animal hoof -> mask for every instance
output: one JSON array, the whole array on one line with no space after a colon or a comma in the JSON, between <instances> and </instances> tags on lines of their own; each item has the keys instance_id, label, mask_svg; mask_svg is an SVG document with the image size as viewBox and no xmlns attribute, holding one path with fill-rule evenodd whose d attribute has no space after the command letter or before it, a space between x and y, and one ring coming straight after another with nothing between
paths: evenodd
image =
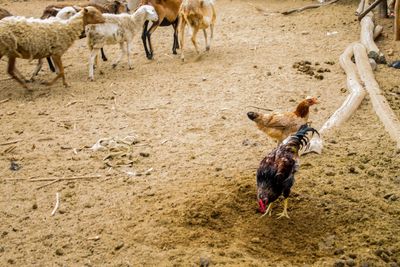
<instances>
[{"instance_id":1,"label":"animal hoof","mask_svg":"<svg viewBox=\"0 0 400 267\"><path fill-rule=\"evenodd\" d=\"M118 64L113 63L115 64L112 64L112 68L115 69L117 65Z\"/></svg>"},{"instance_id":2,"label":"animal hoof","mask_svg":"<svg viewBox=\"0 0 400 267\"><path fill-rule=\"evenodd\" d=\"M150 61L151 60L153 59L153 54L148 54L147 57Z\"/></svg>"},{"instance_id":3,"label":"animal hoof","mask_svg":"<svg viewBox=\"0 0 400 267\"><path fill-rule=\"evenodd\" d=\"M70 85L66 83L63 84L65 88L71 87L70 86Z\"/></svg>"},{"instance_id":4,"label":"animal hoof","mask_svg":"<svg viewBox=\"0 0 400 267\"><path fill-rule=\"evenodd\" d=\"M210 46L207 46L206 49L206 51L209 51L210 50Z\"/></svg>"},{"instance_id":5,"label":"animal hoof","mask_svg":"<svg viewBox=\"0 0 400 267\"><path fill-rule=\"evenodd\" d=\"M172 53L176 55L178 53L176 51L172 51L174 52Z\"/></svg>"}]
</instances>

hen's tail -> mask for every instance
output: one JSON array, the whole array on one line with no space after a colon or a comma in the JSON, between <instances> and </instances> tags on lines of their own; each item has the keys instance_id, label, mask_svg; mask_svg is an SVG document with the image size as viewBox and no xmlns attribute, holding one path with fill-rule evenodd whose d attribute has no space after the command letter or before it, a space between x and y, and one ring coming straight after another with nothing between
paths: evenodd
<instances>
[{"instance_id":1,"label":"hen's tail","mask_svg":"<svg viewBox=\"0 0 400 267\"><path fill-rule=\"evenodd\" d=\"M318 131L311 127L307 124L303 124L295 134L290 136L285 144L285 145L289 146L294 147L298 150L302 148L303 147L308 145L309 139L307 136L308 131L309 132L312 132L312 136L315 132L316 133L319 135Z\"/></svg>"}]
</instances>

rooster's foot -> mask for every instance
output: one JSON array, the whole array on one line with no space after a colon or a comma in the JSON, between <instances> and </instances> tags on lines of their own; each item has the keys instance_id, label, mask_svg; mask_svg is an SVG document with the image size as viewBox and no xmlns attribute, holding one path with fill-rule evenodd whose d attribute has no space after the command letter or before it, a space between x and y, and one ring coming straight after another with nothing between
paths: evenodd
<instances>
[{"instance_id":1,"label":"rooster's foot","mask_svg":"<svg viewBox=\"0 0 400 267\"><path fill-rule=\"evenodd\" d=\"M288 215L287 210L288 204L288 200L286 197L284 200L284 209L282 213L278 214L278 218L287 217L285 218L290 218Z\"/></svg>"},{"instance_id":2,"label":"rooster's foot","mask_svg":"<svg viewBox=\"0 0 400 267\"><path fill-rule=\"evenodd\" d=\"M278 214L278 218L277 216L278 219L284 217L291 219L290 218L288 215L287 211L284 210L282 213Z\"/></svg>"},{"instance_id":3,"label":"rooster's foot","mask_svg":"<svg viewBox=\"0 0 400 267\"><path fill-rule=\"evenodd\" d=\"M271 202L268 206L267 210L266 211L261 217L263 217L267 215L271 216L272 214L272 204Z\"/></svg>"}]
</instances>

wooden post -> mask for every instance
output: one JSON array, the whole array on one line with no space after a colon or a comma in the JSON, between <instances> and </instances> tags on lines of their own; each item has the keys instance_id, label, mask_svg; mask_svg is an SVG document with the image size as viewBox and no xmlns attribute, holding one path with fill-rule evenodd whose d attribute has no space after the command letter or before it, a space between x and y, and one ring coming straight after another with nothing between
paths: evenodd
<instances>
[{"instance_id":1,"label":"wooden post","mask_svg":"<svg viewBox=\"0 0 400 267\"><path fill-rule=\"evenodd\" d=\"M400 0L396 0L395 7L395 23L394 27L395 35L395 41L400 41Z\"/></svg>"},{"instance_id":2,"label":"wooden post","mask_svg":"<svg viewBox=\"0 0 400 267\"><path fill-rule=\"evenodd\" d=\"M382 18L387 18L388 16L388 8L387 1L385 0L384 1L383 0L379 6L380 16Z\"/></svg>"}]
</instances>

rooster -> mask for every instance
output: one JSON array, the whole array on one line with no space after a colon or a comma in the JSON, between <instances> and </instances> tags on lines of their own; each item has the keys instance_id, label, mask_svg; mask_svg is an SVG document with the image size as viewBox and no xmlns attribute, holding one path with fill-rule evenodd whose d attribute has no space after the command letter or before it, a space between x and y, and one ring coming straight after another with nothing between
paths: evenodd
<instances>
[{"instance_id":1,"label":"rooster","mask_svg":"<svg viewBox=\"0 0 400 267\"><path fill-rule=\"evenodd\" d=\"M318 104L318 100L314 97L308 97L300 102L297 107L295 111L291 112L279 113L264 114L253 112L248 112L247 115L249 119L255 122L258 128L272 138L277 140L279 144L280 143L291 134L297 131L300 126L308 122L309 113L309 109L313 104Z\"/></svg>"},{"instance_id":2,"label":"rooster","mask_svg":"<svg viewBox=\"0 0 400 267\"><path fill-rule=\"evenodd\" d=\"M284 208L283 212L279 214L279 218L284 217L289 218L287 211L288 203L288 198L291 188L294 183L294 173L298 170L299 164L299 151L302 147L307 145L309 140L306 135L309 132L320 134L315 129L310 127L308 124L303 124L295 134L289 137L262 160L257 171L257 199L259 206L259 211L265 215L271 212L272 203L283 193L284 199Z\"/></svg>"}]
</instances>

